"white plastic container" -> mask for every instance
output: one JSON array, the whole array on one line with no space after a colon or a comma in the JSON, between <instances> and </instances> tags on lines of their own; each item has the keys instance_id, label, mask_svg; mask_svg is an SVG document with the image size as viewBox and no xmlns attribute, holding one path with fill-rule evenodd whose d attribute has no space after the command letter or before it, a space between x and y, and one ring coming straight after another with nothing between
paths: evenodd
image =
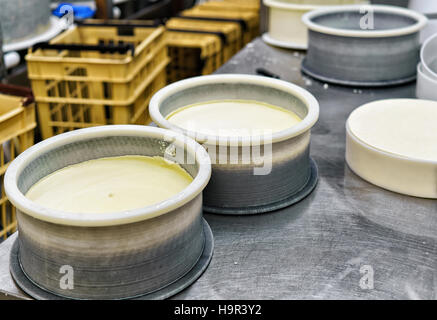
<instances>
[{"instance_id":1,"label":"white plastic container","mask_svg":"<svg viewBox=\"0 0 437 320\"><path fill-rule=\"evenodd\" d=\"M199 142L206 148L213 159L211 180L204 192L204 211L225 214L256 214L273 211L294 204L313 191L317 181L317 170L314 162L310 157L310 131L317 121L319 114L319 106L317 101L308 91L287 82L266 77L240 74L213 75L191 78L176 82L160 90L151 100L150 107L151 118L160 127L183 133ZM203 134L194 129L188 130L181 128L167 120L167 116L179 108L197 103L211 101L219 101L224 99L239 100L252 100L277 106L295 113L303 120L296 125L275 133L268 137L254 136L235 136L223 140L219 136ZM242 161L243 153L258 146L264 149L265 159L249 156L249 161ZM270 168L266 173L255 174L262 166ZM235 161L230 160L232 154L238 154L241 160Z\"/></svg>"},{"instance_id":2,"label":"white plastic container","mask_svg":"<svg viewBox=\"0 0 437 320\"><path fill-rule=\"evenodd\" d=\"M422 68L423 72L431 78L437 81L437 34L434 35L427 39L422 46L420 54L420 59L422 64Z\"/></svg>"},{"instance_id":3,"label":"white plastic container","mask_svg":"<svg viewBox=\"0 0 437 320\"><path fill-rule=\"evenodd\" d=\"M437 1L423 0L409 0L409 8L416 11L427 14L433 13L437 13Z\"/></svg>"},{"instance_id":4,"label":"white plastic container","mask_svg":"<svg viewBox=\"0 0 437 320\"><path fill-rule=\"evenodd\" d=\"M18 240L19 248L15 265L19 265L19 270L11 268L14 278L23 290L35 298L105 299L126 299L144 297L165 298L179 292L198 278L208 265L212 252L204 259L208 228L202 218L202 192L209 180L211 172L211 163L205 150L194 141L174 132L146 126L122 126L114 125L89 128L62 134L45 140L25 151L10 164L5 177L5 188L9 199L16 208L19 232ZM71 165L94 159L129 155L158 156L162 157L173 149L194 160L190 163L178 162L193 178L192 183L179 193L161 202L137 209L98 214L79 212L66 212L45 207L32 201L25 196L30 187L53 172ZM62 275L59 271L63 266L70 266L74 272L74 287L66 288L59 285Z\"/></svg>"},{"instance_id":5,"label":"white plastic container","mask_svg":"<svg viewBox=\"0 0 437 320\"><path fill-rule=\"evenodd\" d=\"M269 44L276 46L285 48L306 50L308 45L307 28L302 21L302 16L306 13L310 11L334 5L340 5L366 3L368 1L358 0L297 0L293 1L289 0L263 0L265 6L269 7L269 31L263 35L263 40Z\"/></svg>"},{"instance_id":6,"label":"white plastic container","mask_svg":"<svg viewBox=\"0 0 437 320\"><path fill-rule=\"evenodd\" d=\"M421 99L432 100L437 101L437 79L434 79L424 72L423 67L421 63L419 63L417 73L417 79L416 94L417 98Z\"/></svg>"}]
</instances>

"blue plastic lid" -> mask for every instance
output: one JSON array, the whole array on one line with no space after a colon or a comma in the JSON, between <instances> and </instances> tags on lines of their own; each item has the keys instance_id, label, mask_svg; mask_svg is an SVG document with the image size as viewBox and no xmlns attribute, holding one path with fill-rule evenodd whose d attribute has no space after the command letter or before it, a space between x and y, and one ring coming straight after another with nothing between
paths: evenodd
<instances>
[{"instance_id":1,"label":"blue plastic lid","mask_svg":"<svg viewBox=\"0 0 437 320\"><path fill-rule=\"evenodd\" d=\"M93 9L87 6L81 5L76 5L69 3L60 3L57 8L53 10L53 14L58 17L63 17L67 12L68 14L68 8L65 6L68 6L72 8L74 13L74 17L78 19L85 19L92 18L95 14L96 10Z\"/></svg>"}]
</instances>

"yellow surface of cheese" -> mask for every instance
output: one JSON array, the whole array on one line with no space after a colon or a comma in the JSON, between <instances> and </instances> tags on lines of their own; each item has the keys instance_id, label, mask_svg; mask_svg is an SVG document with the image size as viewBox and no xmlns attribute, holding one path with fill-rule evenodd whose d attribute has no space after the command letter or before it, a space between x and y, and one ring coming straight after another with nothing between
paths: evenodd
<instances>
[{"instance_id":1,"label":"yellow surface of cheese","mask_svg":"<svg viewBox=\"0 0 437 320\"><path fill-rule=\"evenodd\" d=\"M26 194L27 198L45 207L66 212L95 213L103 213L124 211L149 206L166 200L177 194L187 187L194 179L178 164L167 161L161 157L129 156L96 159L80 163L58 170L37 182Z\"/></svg>"},{"instance_id":2,"label":"yellow surface of cheese","mask_svg":"<svg viewBox=\"0 0 437 320\"><path fill-rule=\"evenodd\" d=\"M269 132L274 133L288 129L296 125L302 121L294 112L279 107L256 101L244 100L223 100L221 101L213 101L198 103L180 108L171 113L167 118L168 121L183 129L211 136L240 137L245 136L258 135Z\"/></svg>"}]
</instances>

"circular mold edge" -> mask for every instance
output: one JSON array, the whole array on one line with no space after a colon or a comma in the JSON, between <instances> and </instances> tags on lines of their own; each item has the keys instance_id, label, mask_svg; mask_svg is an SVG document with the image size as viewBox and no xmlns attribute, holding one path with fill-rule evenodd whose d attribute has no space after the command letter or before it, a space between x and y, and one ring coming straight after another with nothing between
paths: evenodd
<instances>
[{"instance_id":1,"label":"circular mold edge","mask_svg":"<svg viewBox=\"0 0 437 320\"><path fill-rule=\"evenodd\" d=\"M306 56L302 63L301 67L301 71L307 75L311 77L320 81L344 86L353 87L389 87L401 85L409 83L415 81L418 75L413 75L413 76L400 79L383 81L375 81L371 82L361 81L353 81L342 79L338 79L327 76L322 75L311 69L311 68L308 64Z\"/></svg>"},{"instance_id":2,"label":"circular mold edge","mask_svg":"<svg viewBox=\"0 0 437 320\"><path fill-rule=\"evenodd\" d=\"M24 50L30 47L39 42L48 41L52 39L67 28L66 20L52 16L51 15L47 29L42 32L38 34L35 34L28 38L22 39L18 39L20 40L7 44L3 44L3 50L6 54L6 52L19 51Z\"/></svg>"},{"instance_id":3,"label":"circular mold edge","mask_svg":"<svg viewBox=\"0 0 437 320\"><path fill-rule=\"evenodd\" d=\"M187 273L179 279L163 288L151 293L140 296L123 298L117 300L126 300L130 299L135 300L162 300L173 296L181 292L195 282L206 270L212 260L214 249L214 240L212 231L209 225L205 219L203 219L203 230L205 238L204 248L202 254L194 267ZM21 266L19 259L19 241L17 236L12 246L10 254L10 270L12 277L18 286L27 294L33 298L39 300L79 300L58 295L42 288L36 284L26 275Z\"/></svg>"},{"instance_id":4,"label":"circular mold edge","mask_svg":"<svg viewBox=\"0 0 437 320\"><path fill-rule=\"evenodd\" d=\"M417 198L428 199L432 200L437 199L435 196L430 196L405 190L398 187L388 186L380 181L383 181L380 179L368 178L362 171L356 168L355 163L350 161L348 155L348 147L346 147L346 151L345 163L350 170L357 176L364 181L384 190L392 192L400 195ZM359 138L354 134L349 126L349 118L346 124L346 133L347 139L349 139L355 143L355 145L359 145L361 150L364 150L372 152L391 160L398 161L410 162L410 164L428 164L433 163L432 161L415 159L409 158L399 155L380 149L378 149L371 145L365 142Z\"/></svg>"},{"instance_id":5,"label":"circular mold edge","mask_svg":"<svg viewBox=\"0 0 437 320\"><path fill-rule=\"evenodd\" d=\"M399 7L384 5L378 5L361 4L357 5L334 6L311 11L303 15L302 20L305 25L311 30L319 33L342 37L369 38L380 38L401 36L418 32L427 25L428 18L424 15L415 11ZM394 14L414 19L416 22L409 26L400 28L384 30L374 30L368 31L343 29L324 26L313 22L312 19L316 17L334 13L351 12L356 11L360 12L361 8L370 10L371 9L377 12Z\"/></svg>"},{"instance_id":6,"label":"circular mold edge","mask_svg":"<svg viewBox=\"0 0 437 320\"><path fill-rule=\"evenodd\" d=\"M420 52L420 58L422 66L425 70L424 74L428 73L428 77L430 75L434 75L437 79L437 75L436 71L432 70L425 61L425 51L432 41L437 41L437 33L424 40L426 41L422 44L422 46ZM437 59L437 52L435 55L435 59Z\"/></svg>"},{"instance_id":7,"label":"circular mold edge","mask_svg":"<svg viewBox=\"0 0 437 320\"><path fill-rule=\"evenodd\" d=\"M307 50L309 46L291 42L278 40L274 39L269 33L264 33L262 36L262 40L266 43L273 46L282 48L287 49L303 50Z\"/></svg>"},{"instance_id":8,"label":"circular mold edge","mask_svg":"<svg viewBox=\"0 0 437 320\"><path fill-rule=\"evenodd\" d=\"M57 224L90 227L111 226L132 223L147 220L165 214L182 206L197 197L203 190L209 181L211 174L211 165L209 156L205 149L192 139L179 133L164 129L138 125L108 125L76 130L51 137L29 148L19 155L9 166L4 178L5 191L11 203L22 212L37 219ZM87 214L78 217L76 213L65 212L44 207L28 199L18 188L18 178L26 166L40 155L67 144L96 138L100 139L109 136L122 136L155 138L166 140L173 139L172 143L179 146L183 145L185 150L194 154L196 159L199 163L199 171L192 181L184 190L163 202L132 210L113 212L91 216Z\"/></svg>"},{"instance_id":9,"label":"circular mold edge","mask_svg":"<svg viewBox=\"0 0 437 320\"><path fill-rule=\"evenodd\" d=\"M305 12L322 8L331 7L329 6L350 5L358 4L365 5L369 3L365 0L360 0L363 1L357 0L356 0L348 4L312 4L298 3L286 2L282 2L275 0L263 0L263 4L268 7L271 8L280 9L290 11L300 12L301 11Z\"/></svg>"},{"instance_id":10,"label":"circular mold edge","mask_svg":"<svg viewBox=\"0 0 437 320\"><path fill-rule=\"evenodd\" d=\"M312 193L317 185L319 176L318 169L316 162L310 157L310 168L311 172L308 181L304 187L296 193L283 200L269 204L254 207L238 208L224 208L203 206L203 211L214 214L225 215L255 215L260 214L267 213L288 207L301 201Z\"/></svg>"},{"instance_id":11,"label":"circular mold edge","mask_svg":"<svg viewBox=\"0 0 437 320\"><path fill-rule=\"evenodd\" d=\"M251 84L255 86L263 86L268 87L288 93L299 99L307 106L308 112L307 116L298 124L287 129L274 133L272 137L273 143L287 140L298 136L312 128L318 120L319 116L319 104L317 99L307 90L301 87L286 81L257 75L241 74L216 74L212 75L199 76L178 81L167 86L158 91L152 98L149 107L150 116L154 122L161 128L165 128L172 131L181 132L192 139L196 139L197 132L186 130L173 124L164 117L160 111L160 106L163 101L170 96L196 86L208 84L233 84L237 83ZM253 136L246 138L231 137L225 140L225 146L232 145L251 146ZM208 141L217 141L217 145L222 145L221 139L217 136L209 135L203 135L203 140Z\"/></svg>"}]
</instances>

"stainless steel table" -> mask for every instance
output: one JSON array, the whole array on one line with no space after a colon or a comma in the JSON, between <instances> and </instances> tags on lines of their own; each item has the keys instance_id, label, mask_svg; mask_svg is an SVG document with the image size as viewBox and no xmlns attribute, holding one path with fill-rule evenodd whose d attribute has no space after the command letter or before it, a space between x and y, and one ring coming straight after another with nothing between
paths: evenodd
<instances>
[{"instance_id":1,"label":"stainless steel table","mask_svg":"<svg viewBox=\"0 0 437 320\"><path fill-rule=\"evenodd\" d=\"M410 98L415 96L415 84L381 89L364 89L333 86L303 77L300 72L300 64L304 54L270 47L257 38L217 72L255 74L256 68L264 68L278 75L283 79L307 88L319 100L321 109L320 120L313 130L312 143L312 156L318 164L320 177L318 187L310 196L298 204L280 211L264 215L244 217L205 215L215 235L215 253L210 266L203 276L192 286L174 298L181 299L437 299L437 201L414 198L400 195L375 187L356 176L345 164L345 121L353 109L367 102L387 98ZM0 246L0 290L23 297L10 278L8 271L8 254L12 241L8 240Z\"/></svg>"}]
</instances>

